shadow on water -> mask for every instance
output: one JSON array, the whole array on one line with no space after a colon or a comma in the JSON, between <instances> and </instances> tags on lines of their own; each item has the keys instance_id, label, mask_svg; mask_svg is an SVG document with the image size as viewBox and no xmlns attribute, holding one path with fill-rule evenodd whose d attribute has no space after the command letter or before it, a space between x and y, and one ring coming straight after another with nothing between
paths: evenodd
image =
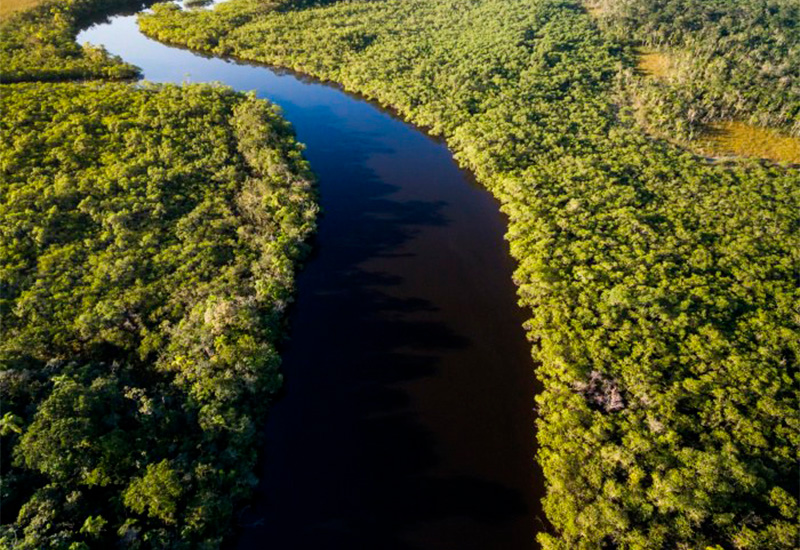
<instances>
[{"instance_id":1,"label":"shadow on water","mask_svg":"<svg viewBox=\"0 0 800 550\"><path fill-rule=\"evenodd\" d=\"M472 184L469 175L458 169L445 146L357 97L286 72L203 57L143 38L131 17L120 17L85 31L78 39L100 45L142 68L146 78L154 82L220 81L240 90L252 90L281 106L307 148L306 155L318 177L323 212L313 252L297 279L297 299L290 312L290 333L282 354L286 384L267 421L255 495L238 516L238 535L230 546L242 549L312 550L531 550L540 523L541 475L534 464L533 365L522 328L525 314L517 305L511 277L514 266L503 238L506 222L492 196Z\"/></svg>"},{"instance_id":2,"label":"shadow on water","mask_svg":"<svg viewBox=\"0 0 800 550\"><path fill-rule=\"evenodd\" d=\"M447 226L444 201L392 200L399 187L388 184L367 167L376 154L391 155L390 149L376 147L373 139L353 140L353 134L337 135L335 128L329 128L327 146L314 147L312 161L316 167L337 166L336 176L323 184L341 191L321 194L325 215L320 224L317 253L298 278L298 300L291 314L291 339L285 349L286 396L271 409L263 462L258 472L261 482L253 503L240 517L239 548L255 548L266 540L272 548L352 549L357 548L414 549L401 535L413 524L459 516L485 522L499 521L528 512L523 496L502 485L467 476L439 477L428 473L439 464L434 435L419 422L403 383L437 375L441 352L470 347L470 338L453 330L445 320L416 320L418 312L435 319L440 311L435 302L402 293L402 269L391 272L370 269L376 258L406 259L414 253L403 252L405 246L427 228Z\"/></svg>"}]
</instances>

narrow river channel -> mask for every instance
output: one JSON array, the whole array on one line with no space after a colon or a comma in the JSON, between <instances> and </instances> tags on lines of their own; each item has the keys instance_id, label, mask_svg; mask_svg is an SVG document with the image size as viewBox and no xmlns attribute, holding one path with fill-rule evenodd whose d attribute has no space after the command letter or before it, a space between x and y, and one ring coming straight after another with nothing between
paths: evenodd
<instances>
[{"instance_id":1,"label":"narrow river channel","mask_svg":"<svg viewBox=\"0 0 800 550\"><path fill-rule=\"evenodd\" d=\"M324 213L315 242L316 251L298 277L298 296L290 316L290 339L284 349L285 393L271 411L265 427L263 457L255 475L261 480L252 502L239 516L235 548L285 550L531 550L540 522L541 479L534 461L534 368L522 326L525 315L517 305L511 274L514 267L504 240L505 220L496 201L458 168L446 146L370 103L329 85L265 67L205 57L152 41L138 31L135 16L116 16L81 33L77 41L99 45L140 67L151 82L220 82L239 90L251 90L280 106L307 148L306 155L318 177Z\"/></svg>"}]
</instances>

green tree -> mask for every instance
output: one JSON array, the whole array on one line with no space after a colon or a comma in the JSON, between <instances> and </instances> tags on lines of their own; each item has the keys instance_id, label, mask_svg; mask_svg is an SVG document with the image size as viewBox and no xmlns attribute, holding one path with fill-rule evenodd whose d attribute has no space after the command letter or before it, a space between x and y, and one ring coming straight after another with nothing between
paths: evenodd
<instances>
[{"instance_id":1,"label":"green tree","mask_svg":"<svg viewBox=\"0 0 800 550\"><path fill-rule=\"evenodd\" d=\"M127 507L140 514L146 514L167 524L175 524L178 512L178 508L183 491L181 477L168 460L163 460L155 464L148 464L145 475L133 479L123 494L124 503Z\"/></svg>"}]
</instances>

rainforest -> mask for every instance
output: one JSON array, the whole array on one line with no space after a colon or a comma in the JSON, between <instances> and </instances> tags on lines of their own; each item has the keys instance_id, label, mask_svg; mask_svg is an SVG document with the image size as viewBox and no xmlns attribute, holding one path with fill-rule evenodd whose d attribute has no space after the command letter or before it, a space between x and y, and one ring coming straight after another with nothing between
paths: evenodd
<instances>
[{"instance_id":1,"label":"rainforest","mask_svg":"<svg viewBox=\"0 0 800 550\"><path fill-rule=\"evenodd\" d=\"M2 134L0 198L0 412L3 546L16 549L173 548L380 548L410 550L448 548L791 550L799 542L800 418L800 6L797 0L235 0L144 5L122 0L47 0L25 3L0 15ZM92 30L136 33L137 47ZM183 59L162 76L165 56Z\"/></svg>"}]
</instances>

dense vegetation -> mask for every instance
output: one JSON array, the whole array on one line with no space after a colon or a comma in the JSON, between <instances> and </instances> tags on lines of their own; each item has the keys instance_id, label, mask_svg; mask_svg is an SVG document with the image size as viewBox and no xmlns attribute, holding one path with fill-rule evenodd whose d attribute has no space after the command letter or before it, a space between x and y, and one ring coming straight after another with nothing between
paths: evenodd
<instances>
[{"instance_id":1,"label":"dense vegetation","mask_svg":"<svg viewBox=\"0 0 800 550\"><path fill-rule=\"evenodd\" d=\"M627 85L635 88L637 100L641 103L639 113L649 127L664 135L693 138L702 125L713 121L739 119L758 125L778 127L800 137L800 3L796 0L600 0L599 16L604 26L621 39L632 36L636 42L663 52L669 57L671 67L667 77L642 81L631 78Z\"/></svg>"},{"instance_id":2,"label":"dense vegetation","mask_svg":"<svg viewBox=\"0 0 800 550\"><path fill-rule=\"evenodd\" d=\"M156 38L208 51L276 64L335 81L397 109L403 116L446 137L457 158L500 198L510 218L509 241L520 266L515 274L521 301L532 312L528 327L545 389L538 399L540 459L548 483L545 510L555 530L538 536L545 549L703 549L707 546L742 549L792 549L798 540L797 472L800 329L796 304L800 303L800 173L796 170L749 161L717 166L640 133L631 116L616 106L622 74L634 64L628 43L601 29L579 1L570 0L397 0L341 2L325 7L293 9L253 0L231 0L208 12L184 12L171 5L157 5L154 14L140 17L141 29ZM772 107L764 94L764 114L795 116ZM791 90L797 65L781 69Z\"/></svg>"},{"instance_id":3,"label":"dense vegetation","mask_svg":"<svg viewBox=\"0 0 800 550\"><path fill-rule=\"evenodd\" d=\"M137 7L144 4L138 0L46 0L31 9L17 12L0 21L0 80L4 83L26 81L58 81L85 78L128 79L139 75L136 68L107 53L103 49L86 45L80 46L75 41L75 36L80 27L92 19L101 16L111 10L127 7Z\"/></svg>"},{"instance_id":4,"label":"dense vegetation","mask_svg":"<svg viewBox=\"0 0 800 550\"><path fill-rule=\"evenodd\" d=\"M2 24L3 80L32 81L5 85L0 90L0 345L0 457L2 521L0 547L21 550L111 548L216 548L230 527L233 510L254 484L257 429L273 392L281 385L276 346L293 285L294 266L304 251L303 241L313 229L316 211L310 173L290 127L268 103L216 86L138 86L111 82L45 83L34 80L133 76L138 71L96 49L76 47L73 39L79 22L121 2L80 0L49 3L11 17Z\"/></svg>"},{"instance_id":5,"label":"dense vegetation","mask_svg":"<svg viewBox=\"0 0 800 550\"><path fill-rule=\"evenodd\" d=\"M0 343L3 405L3 517L19 513L17 523L4 529L6 543L19 537L19 548L83 548L81 541L103 549L120 540L129 548L214 548L228 526L232 508L253 484L256 428L269 396L280 384L275 344L292 287L293 265L303 250L302 241L313 228L315 206L308 172L290 128L267 103L209 86L137 88L121 84L20 84L3 90L0 210L3 339Z\"/></svg>"}]
</instances>

